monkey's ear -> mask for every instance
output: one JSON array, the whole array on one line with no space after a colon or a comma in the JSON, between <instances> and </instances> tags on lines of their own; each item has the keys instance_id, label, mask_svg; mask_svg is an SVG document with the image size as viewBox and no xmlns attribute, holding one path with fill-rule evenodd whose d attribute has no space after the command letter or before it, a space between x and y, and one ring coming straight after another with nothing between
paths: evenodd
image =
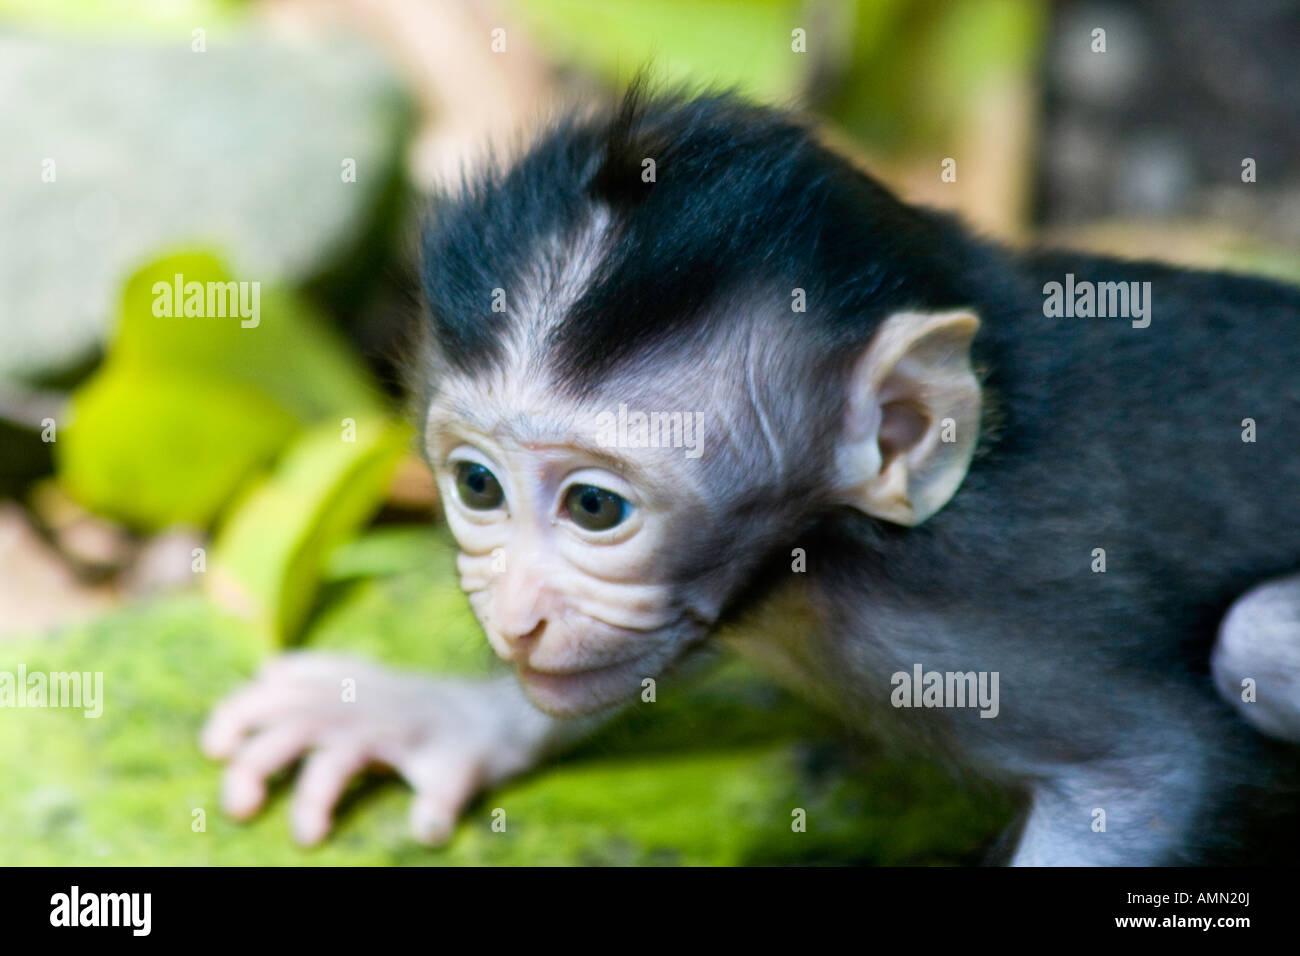
<instances>
[{"instance_id":1,"label":"monkey's ear","mask_svg":"<svg viewBox=\"0 0 1300 956\"><path fill-rule=\"evenodd\" d=\"M982 394L970 360L970 343L979 326L977 317L966 311L940 313L896 313L883 322L854 367L849 382L848 407L843 437L837 458L840 485L848 503L870 515L905 526L921 524L946 504L964 479L977 442Z\"/></svg>"}]
</instances>

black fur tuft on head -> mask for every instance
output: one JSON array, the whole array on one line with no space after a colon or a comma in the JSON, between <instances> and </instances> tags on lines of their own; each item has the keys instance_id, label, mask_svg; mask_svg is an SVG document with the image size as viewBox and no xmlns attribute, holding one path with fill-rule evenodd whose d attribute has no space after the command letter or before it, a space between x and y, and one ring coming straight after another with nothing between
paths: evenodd
<instances>
[{"instance_id":1,"label":"black fur tuft on head","mask_svg":"<svg viewBox=\"0 0 1300 956\"><path fill-rule=\"evenodd\" d=\"M592 178L587 193L593 201L604 203L613 209L634 206L648 197L654 184L644 177L644 160L665 153L667 144L647 137L641 127L649 101L649 80L643 72L633 80L604 132L600 164Z\"/></svg>"},{"instance_id":2,"label":"black fur tuft on head","mask_svg":"<svg viewBox=\"0 0 1300 956\"><path fill-rule=\"evenodd\" d=\"M589 281L547 341L544 359L564 387L581 392L620 363L670 340L687 341L702 321L739 320L760 301L788 309L792 288L803 288L810 304L807 314L789 314L800 335L860 342L889 307L958 307L974 245L941 216L905 207L844 159L823 147L806 127L784 111L748 104L732 93L651 95L643 76L633 83L618 106L592 117L567 117L548 130L508 170L490 169L454 196L440 198L423 242L423 282L438 347L452 365L472 375L500 360L505 332L519 317L491 312L493 289L504 289L507 302L521 301L513 292L539 275L539 260L574 239L600 209L608 214L608 229ZM653 159L654 179L645 174Z\"/></svg>"}]
</instances>

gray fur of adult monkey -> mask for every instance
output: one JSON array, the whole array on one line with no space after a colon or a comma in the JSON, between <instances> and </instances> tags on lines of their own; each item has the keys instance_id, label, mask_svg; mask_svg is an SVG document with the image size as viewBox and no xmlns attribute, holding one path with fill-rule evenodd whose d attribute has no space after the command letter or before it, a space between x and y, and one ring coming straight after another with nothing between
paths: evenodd
<instances>
[{"instance_id":1,"label":"gray fur of adult monkey","mask_svg":"<svg viewBox=\"0 0 1300 956\"><path fill-rule=\"evenodd\" d=\"M1297 748L1264 735L1300 741L1300 291L1262 280L1056 252L1017 254L974 239L947 217L900 203L784 113L746 105L729 96L647 98L635 88L617 110L558 122L519 160L438 201L422 249L428 347L413 360L425 446L459 547L462 584L494 650L513 665L517 679L474 684L389 673L344 659L298 654L281 659L215 712L203 739L208 752L228 760L224 805L238 817L257 811L268 774L308 751L291 810L298 839L321 840L347 780L370 762L394 766L415 788L412 823L421 839L441 840L474 793L522 770L620 704L717 633L861 728L913 741L1026 793L1026 818L1012 838L1015 863L1148 864L1259 860L1265 851L1295 852ZM902 707L898 677L924 671L998 675L997 716L970 706ZM1051 282L1139 283L1145 318L1047 317L1043 302ZM610 420L631 412L693 415L699 451L608 436ZM340 677L356 677L367 706L339 704ZM806 555L806 570L791 570L794 548Z\"/></svg>"}]
</instances>

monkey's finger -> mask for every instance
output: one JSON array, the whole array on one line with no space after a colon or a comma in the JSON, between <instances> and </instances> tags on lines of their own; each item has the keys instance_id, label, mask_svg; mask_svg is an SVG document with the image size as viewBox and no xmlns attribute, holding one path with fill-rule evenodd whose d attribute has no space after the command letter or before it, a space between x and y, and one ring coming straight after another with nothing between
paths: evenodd
<instances>
[{"instance_id":1,"label":"monkey's finger","mask_svg":"<svg viewBox=\"0 0 1300 956\"><path fill-rule=\"evenodd\" d=\"M229 766L223 774L221 788L221 806L225 813L235 819L241 820L249 818L259 810L265 801L266 795L265 778L237 766Z\"/></svg>"},{"instance_id":2,"label":"monkey's finger","mask_svg":"<svg viewBox=\"0 0 1300 956\"><path fill-rule=\"evenodd\" d=\"M302 845L309 846L319 842L328 834L332 824L332 811L352 778L366 768L370 761L364 749L351 747L316 750L307 758L295 787L290 812L291 829L295 840Z\"/></svg>"},{"instance_id":3,"label":"monkey's finger","mask_svg":"<svg viewBox=\"0 0 1300 956\"><path fill-rule=\"evenodd\" d=\"M326 698L319 690L258 682L248 686L219 702L213 710L200 733L200 747L205 754L214 759L228 759L238 750L247 734L257 727L297 712L306 713L320 708Z\"/></svg>"},{"instance_id":4,"label":"monkey's finger","mask_svg":"<svg viewBox=\"0 0 1300 956\"><path fill-rule=\"evenodd\" d=\"M461 760L443 762L436 770L428 763L423 763L418 773L403 776L416 788L409 815L410 830L417 841L431 846L443 843L451 836L454 826L462 811L481 785L481 772L473 762Z\"/></svg>"},{"instance_id":5,"label":"monkey's finger","mask_svg":"<svg viewBox=\"0 0 1300 956\"><path fill-rule=\"evenodd\" d=\"M370 673L374 671L374 666L350 655L315 651L293 651L272 657L263 664L258 675L259 679L277 681L288 679L301 680L327 680L331 681L350 676L355 677L360 673Z\"/></svg>"},{"instance_id":6,"label":"monkey's finger","mask_svg":"<svg viewBox=\"0 0 1300 956\"><path fill-rule=\"evenodd\" d=\"M226 812L238 819L246 818L259 810L266 796L265 779L292 761L311 744L315 735L312 725L303 722L280 725L257 734L242 744L234 755L223 779L222 804Z\"/></svg>"}]
</instances>

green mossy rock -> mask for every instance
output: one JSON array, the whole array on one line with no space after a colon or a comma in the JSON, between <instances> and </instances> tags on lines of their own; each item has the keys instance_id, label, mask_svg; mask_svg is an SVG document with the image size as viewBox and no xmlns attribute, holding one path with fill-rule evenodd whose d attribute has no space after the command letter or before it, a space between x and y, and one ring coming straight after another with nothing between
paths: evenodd
<instances>
[{"instance_id":1,"label":"green mossy rock","mask_svg":"<svg viewBox=\"0 0 1300 956\"><path fill-rule=\"evenodd\" d=\"M104 714L92 720L73 710L0 709L0 763L7 771L0 793L0 864L444 865L521 864L943 863L976 861L981 847L1006 819L1007 805L993 795L961 791L933 767L854 757L836 729L734 663L680 686L661 680L659 703L642 705L557 764L485 796L470 808L449 847L432 851L413 842L406 833L407 791L396 781L376 777L360 783L345 801L337 831L322 847L304 851L291 843L283 785L266 810L250 824L233 824L216 807L220 769L200 755L195 740L210 705L250 676L264 652L260 635L192 594L120 612L51 638L0 645L0 671L103 671ZM440 531L383 531L336 553L310 638L314 646L378 652L390 664L464 672L484 671L488 660L464 600L456 594L451 546ZM791 831L794 808L807 811L807 833ZM505 810L506 832L492 832L492 812ZM201 810L206 829L193 829Z\"/></svg>"}]
</instances>

